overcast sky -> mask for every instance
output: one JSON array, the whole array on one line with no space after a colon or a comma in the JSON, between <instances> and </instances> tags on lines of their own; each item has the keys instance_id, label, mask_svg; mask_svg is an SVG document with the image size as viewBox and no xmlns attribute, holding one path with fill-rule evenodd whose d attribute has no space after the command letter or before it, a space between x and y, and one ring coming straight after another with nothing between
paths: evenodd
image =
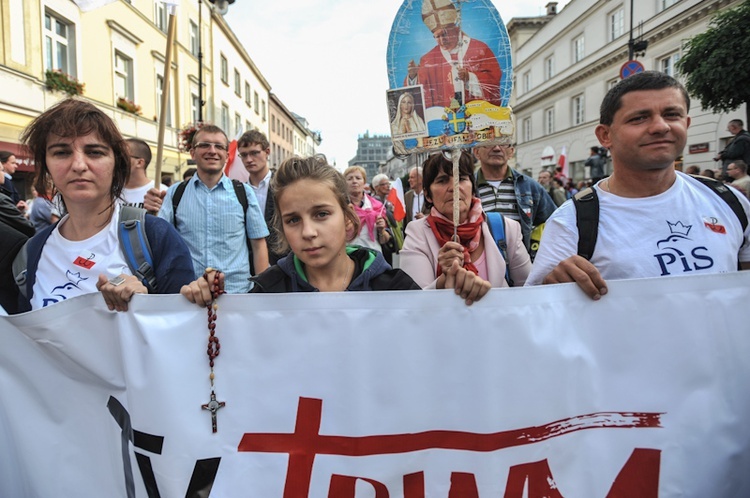
<instances>
[{"instance_id":1,"label":"overcast sky","mask_svg":"<svg viewBox=\"0 0 750 498\"><path fill-rule=\"evenodd\" d=\"M320 131L323 139L319 150L342 169L356 153L358 136L368 131L372 134L389 134L389 126L385 95L388 85L386 65L386 50L393 20L405 0L236 0L226 16L227 21L276 94L289 110L307 118L311 129ZM513 17L544 15L547 0L518 0L501 2L492 0L505 24ZM570 0L563 0L557 3L559 11Z\"/></svg>"}]
</instances>

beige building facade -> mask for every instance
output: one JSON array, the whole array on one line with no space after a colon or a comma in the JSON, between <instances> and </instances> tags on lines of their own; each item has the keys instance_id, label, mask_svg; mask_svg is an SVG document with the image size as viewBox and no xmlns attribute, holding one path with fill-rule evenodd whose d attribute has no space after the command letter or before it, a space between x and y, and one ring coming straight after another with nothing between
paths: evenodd
<instances>
[{"instance_id":1,"label":"beige building facade","mask_svg":"<svg viewBox=\"0 0 750 498\"><path fill-rule=\"evenodd\" d=\"M14 151L21 164L15 180L29 194L34 165L18 144L20 133L33 118L69 94L47 87L64 77L84 84L81 98L92 102L114 119L124 136L141 138L151 145L155 158L157 145L161 94L169 91L170 101L167 111L162 173L180 180L191 156L178 147L180 130L199 119L222 126L231 140L241 131L257 129L269 135L270 130L271 86L225 21L208 0L182 0L176 12L169 90L164 87L169 13L163 2L152 0L118 0L84 13L71 0L1 0L0 5L0 102L0 150ZM292 131L297 125L292 121L285 126ZM294 142L290 133L290 154ZM153 176L153 162L147 172Z\"/></svg>"},{"instance_id":2,"label":"beige building facade","mask_svg":"<svg viewBox=\"0 0 750 498\"><path fill-rule=\"evenodd\" d=\"M554 3L548 5L547 15L535 18L514 18L507 24L513 50L515 79L512 104L516 121L517 144L516 163L519 169L535 177L541 169L554 167L564 146L567 151L571 177L577 181L590 176L583 164L588 157L591 146L599 145L594 133L599 117L599 106L608 89L620 80L620 69L628 59L628 42L630 38L631 2L626 0L572 0L557 14ZM674 66L682 54L683 41L706 30L712 15L719 10L737 5L739 1L719 0L633 0L633 38L649 42L646 51L636 57L646 70L658 70L680 78ZM745 116L744 106L732 113L718 114L702 109L698 100L693 98L690 112L692 124L688 132L688 141L681 167L697 165L702 169L718 166L712 159L732 136L726 131L729 120Z\"/></svg>"}]
</instances>

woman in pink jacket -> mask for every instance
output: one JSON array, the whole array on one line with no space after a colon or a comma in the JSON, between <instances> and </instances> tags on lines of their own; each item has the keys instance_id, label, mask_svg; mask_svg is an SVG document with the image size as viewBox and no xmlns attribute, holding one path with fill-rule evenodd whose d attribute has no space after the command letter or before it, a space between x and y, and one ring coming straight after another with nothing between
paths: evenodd
<instances>
[{"instance_id":1,"label":"woman in pink jacket","mask_svg":"<svg viewBox=\"0 0 750 498\"><path fill-rule=\"evenodd\" d=\"M485 295L491 287L507 287L505 260L492 234L480 201L474 194L475 190L474 162L470 153L463 151L459 164L459 223L458 230L459 242L453 242L453 187L452 162L441 153L431 155L423 165L423 183L426 205L431 208L429 216L407 224L405 243L400 254L400 267L422 288L452 289L470 304ZM510 280L517 286L522 286L531 270L531 261L523 243L520 223L503 216Z\"/></svg>"}]
</instances>

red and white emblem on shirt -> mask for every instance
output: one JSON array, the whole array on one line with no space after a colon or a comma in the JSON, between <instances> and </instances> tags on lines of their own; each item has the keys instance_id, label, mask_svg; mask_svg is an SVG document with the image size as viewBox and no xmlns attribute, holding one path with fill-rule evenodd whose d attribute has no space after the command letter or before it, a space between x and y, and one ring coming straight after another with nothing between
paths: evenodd
<instances>
[{"instance_id":1,"label":"red and white emblem on shirt","mask_svg":"<svg viewBox=\"0 0 750 498\"><path fill-rule=\"evenodd\" d=\"M704 217L703 220L706 227L712 231L716 233L722 234L726 234L726 230L725 226L720 223L718 219L714 217Z\"/></svg>"},{"instance_id":2,"label":"red and white emblem on shirt","mask_svg":"<svg viewBox=\"0 0 750 498\"><path fill-rule=\"evenodd\" d=\"M82 267L86 269L91 269L96 263L95 261L79 256L74 260L74 262L73 263L78 266Z\"/></svg>"}]
</instances>

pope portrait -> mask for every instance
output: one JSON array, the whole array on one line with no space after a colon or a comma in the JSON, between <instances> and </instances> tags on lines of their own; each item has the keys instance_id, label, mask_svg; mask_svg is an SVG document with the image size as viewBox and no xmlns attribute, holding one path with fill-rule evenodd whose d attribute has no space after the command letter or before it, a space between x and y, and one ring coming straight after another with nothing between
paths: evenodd
<instances>
[{"instance_id":1,"label":"pope portrait","mask_svg":"<svg viewBox=\"0 0 750 498\"><path fill-rule=\"evenodd\" d=\"M412 59L408 65L408 72L404 85L422 84L424 88L425 107L448 106L454 97L462 105L474 100L484 100L496 105L501 106L500 87L502 71L494 53L485 43L470 37L460 29L459 12L450 0L422 0L422 19L436 41L436 46L420 58L419 65Z\"/></svg>"}]
</instances>

